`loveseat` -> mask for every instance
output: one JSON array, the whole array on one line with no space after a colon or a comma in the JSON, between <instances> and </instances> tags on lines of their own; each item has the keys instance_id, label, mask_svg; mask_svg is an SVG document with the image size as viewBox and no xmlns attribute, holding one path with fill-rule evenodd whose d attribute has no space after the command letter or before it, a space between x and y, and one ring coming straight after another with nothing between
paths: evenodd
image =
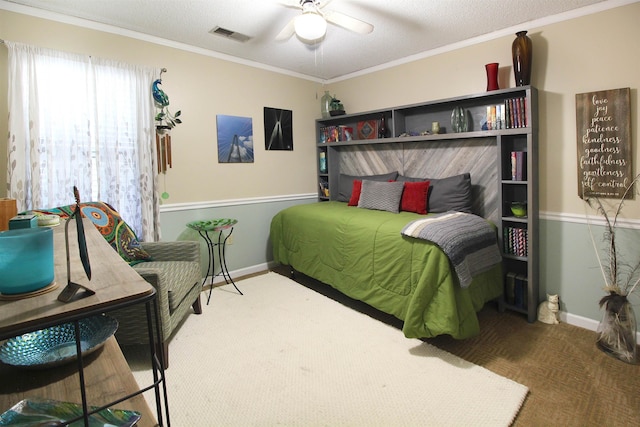
<instances>
[{"instance_id":1,"label":"loveseat","mask_svg":"<svg viewBox=\"0 0 640 427\"><path fill-rule=\"evenodd\" d=\"M109 204L102 202L86 202L80 204L82 215L91 220L103 236L125 261L156 289L159 312L164 367L168 368L168 342L178 326L192 308L197 315L202 313L200 298L201 286L200 246L196 241L148 242L139 242L134 232L113 208ZM140 305L126 308L109 313L118 320L119 326L116 337L120 345L140 344L148 342L146 312ZM57 215L66 220L74 211L76 204L48 209L39 209L31 212L37 215Z\"/></svg>"}]
</instances>

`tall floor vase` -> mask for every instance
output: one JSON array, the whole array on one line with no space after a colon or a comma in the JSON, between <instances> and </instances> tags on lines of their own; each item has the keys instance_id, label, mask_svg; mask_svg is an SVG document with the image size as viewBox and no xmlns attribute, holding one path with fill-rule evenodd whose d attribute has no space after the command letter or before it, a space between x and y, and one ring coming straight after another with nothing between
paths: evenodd
<instances>
[{"instance_id":1,"label":"tall floor vase","mask_svg":"<svg viewBox=\"0 0 640 427\"><path fill-rule=\"evenodd\" d=\"M522 86L529 85L531 81L532 51L532 41L527 35L527 31L521 31L516 33L516 38L512 44L512 52L513 66L516 86Z\"/></svg>"},{"instance_id":2,"label":"tall floor vase","mask_svg":"<svg viewBox=\"0 0 640 427\"><path fill-rule=\"evenodd\" d=\"M597 347L604 352L618 359L627 363L633 364L637 363L637 341L636 337L637 327L633 306L626 297L612 292L601 299L600 305L604 310L603 318L598 327L597 332Z\"/></svg>"}]
</instances>

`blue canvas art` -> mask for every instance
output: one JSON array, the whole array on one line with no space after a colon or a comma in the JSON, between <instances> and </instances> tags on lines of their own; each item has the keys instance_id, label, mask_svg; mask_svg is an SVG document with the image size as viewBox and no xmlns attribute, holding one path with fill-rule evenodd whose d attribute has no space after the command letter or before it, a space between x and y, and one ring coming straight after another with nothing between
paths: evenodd
<instances>
[{"instance_id":1,"label":"blue canvas art","mask_svg":"<svg viewBox=\"0 0 640 427\"><path fill-rule=\"evenodd\" d=\"M254 163L254 158L253 136L252 125L252 119L244 117L221 115L216 116L217 127L218 149L218 163Z\"/></svg>"}]
</instances>

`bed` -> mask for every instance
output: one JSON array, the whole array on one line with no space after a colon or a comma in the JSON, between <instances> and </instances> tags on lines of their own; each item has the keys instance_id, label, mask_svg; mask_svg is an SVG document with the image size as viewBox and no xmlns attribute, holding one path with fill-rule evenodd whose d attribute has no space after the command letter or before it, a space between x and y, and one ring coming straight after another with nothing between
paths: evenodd
<instances>
[{"instance_id":1,"label":"bed","mask_svg":"<svg viewBox=\"0 0 640 427\"><path fill-rule=\"evenodd\" d=\"M488 301L498 298L503 292L501 262L496 263L475 274L470 283L463 287L449 258L438 245L433 242L401 234L408 225L443 213L422 214L398 209L397 212L354 205L351 194L342 196L349 201L329 201L293 206L281 211L272 218L270 234L275 261L331 286L350 297L364 302L381 311L402 319L404 336L411 338L426 338L446 334L458 339L468 338L479 333L479 325L476 313ZM370 180L363 180L360 201L364 196Z\"/></svg>"}]
</instances>

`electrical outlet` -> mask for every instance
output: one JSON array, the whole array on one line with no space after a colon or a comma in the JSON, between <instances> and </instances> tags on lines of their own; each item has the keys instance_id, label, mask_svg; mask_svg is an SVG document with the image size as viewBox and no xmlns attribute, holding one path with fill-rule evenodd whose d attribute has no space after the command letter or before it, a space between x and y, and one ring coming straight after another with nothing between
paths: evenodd
<instances>
[{"instance_id":1,"label":"electrical outlet","mask_svg":"<svg viewBox=\"0 0 640 427\"><path fill-rule=\"evenodd\" d=\"M226 240L226 244L228 245L232 245L234 241L234 237L233 235L229 235L227 239Z\"/></svg>"}]
</instances>

